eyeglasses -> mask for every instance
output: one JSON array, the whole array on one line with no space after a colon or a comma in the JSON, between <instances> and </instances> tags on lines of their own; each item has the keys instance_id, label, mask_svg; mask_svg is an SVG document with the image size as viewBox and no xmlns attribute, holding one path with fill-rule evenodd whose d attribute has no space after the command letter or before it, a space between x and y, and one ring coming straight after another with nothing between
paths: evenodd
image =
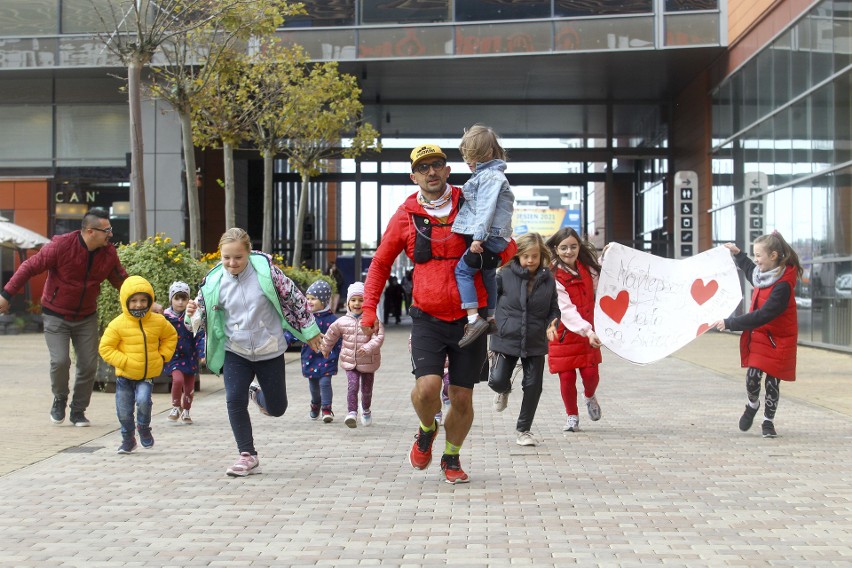
<instances>
[{"instance_id":1,"label":"eyeglasses","mask_svg":"<svg viewBox=\"0 0 852 568\"><path fill-rule=\"evenodd\" d=\"M427 174L431 168L437 171L443 169L446 165L447 162L444 160L437 160L430 163L420 163L413 167L413 171L415 171L421 174Z\"/></svg>"},{"instance_id":2,"label":"eyeglasses","mask_svg":"<svg viewBox=\"0 0 852 568\"><path fill-rule=\"evenodd\" d=\"M94 230L108 234L113 234L113 229L111 226L106 228L90 227L90 229Z\"/></svg>"},{"instance_id":3,"label":"eyeglasses","mask_svg":"<svg viewBox=\"0 0 852 568\"><path fill-rule=\"evenodd\" d=\"M562 253L566 253L570 251L572 247L568 246L558 246L557 249L558 252Z\"/></svg>"}]
</instances>

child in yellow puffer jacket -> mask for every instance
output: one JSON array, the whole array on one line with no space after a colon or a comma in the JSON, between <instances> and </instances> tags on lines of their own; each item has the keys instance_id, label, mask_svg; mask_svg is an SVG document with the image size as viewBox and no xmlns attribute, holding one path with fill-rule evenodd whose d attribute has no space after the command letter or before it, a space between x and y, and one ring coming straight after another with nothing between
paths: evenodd
<instances>
[{"instance_id":1,"label":"child in yellow puffer jacket","mask_svg":"<svg viewBox=\"0 0 852 568\"><path fill-rule=\"evenodd\" d=\"M154 444L150 426L151 420L153 379L162 373L165 362L172 358L177 344L177 334L174 328L163 315L150 311L154 301L153 287L144 277L132 276L125 280L120 289L120 297L123 313L110 322L100 342L99 353L104 360L115 368L115 386L117 415L121 425L122 443L116 452L127 455L137 448L134 430L138 430L142 447L151 448ZM134 425L134 404L137 410L136 421Z\"/></svg>"}]
</instances>

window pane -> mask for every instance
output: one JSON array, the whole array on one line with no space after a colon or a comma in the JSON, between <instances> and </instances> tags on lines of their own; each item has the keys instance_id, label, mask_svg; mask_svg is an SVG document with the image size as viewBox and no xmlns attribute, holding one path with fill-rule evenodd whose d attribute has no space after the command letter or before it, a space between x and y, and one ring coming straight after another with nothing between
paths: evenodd
<instances>
[{"instance_id":1,"label":"window pane","mask_svg":"<svg viewBox=\"0 0 852 568\"><path fill-rule=\"evenodd\" d=\"M52 110L51 106L0 105L0 130L3 134L0 138L0 162L7 167L18 167L51 166L51 151L53 134L52 129Z\"/></svg>"},{"instance_id":2,"label":"window pane","mask_svg":"<svg viewBox=\"0 0 852 568\"><path fill-rule=\"evenodd\" d=\"M56 105L57 117L57 165L125 165L126 155L129 151L129 129L126 105L79 105Z\"/></svg>"},{"instance_id":3,"label":"window pane","mask_svg":"<svg viewBox=\"0 0 852 568\"><path fill-rule=\"evenodd\" d=\"M577 0L556 0L554 8L556 17L592 16L640 13L653 13L653 0L597 0L593 2L577 2Z\"/></svg>"},{"instance_id":4,"label":"window pane","mask_svg":"<svg viewBox=\"0 0 852 568\"><path fill-rule=\"evenodd\" d=\"M57 0L1 0L0 5L0 36L25 37L32 35L54 35L58 30L58 7Z\"/></svg>"},{"instance_id":5,"label":"window pane","mask_svg":"<svg viewBox=\"0 0 852 568\"><path fill-rule=\"evenodd\" d=\"M714 10L718 8L718 0L666 0L665 5L666 12L681 11Z\"/></svg>"},{"instance_id":6,"label":"window pane","mask_svg":"<svg viewBox=\"0 0 852 568\"><path fill-rule=\"evenodd\" d=\"M522 2L507 2L499 0L456 0L456 21L477 21L536 18L547 18L551 16L550 0L526 0Z\"/></svg>"},{"instance_id":7,"label":"window pane","mask_svg":"<svg viewBox=\"0 0 852 568\"><path fill-rule=\"evenodd\" d=\"M635 18L601 19L579 20L568 22L556 22L556 44L555 49L559 51L580 50L648 49L654 47L653 24L653 18L639 17Z\"/></svg>"},{"instance_id":8,"label":"window pane","mask_svg":"<svg viewBox=\"0 0 852 568\"><path fill-rule=\"evenodd\" d=\"M111 0L62 0L62 33L81 33L105 31L113 31L116 27L116 23L121 21L125 14L121 12L121 6Z\"/></svg>"},{"instance_id":9,"label":"window pane","mask_svg":"<svg viewBox=\"0 0 852 568\"><path fill-rule=\"evenodd\" d=\"M403 3L391 2L384 0L363 0L362 7L361 22L365 24L398 23L414 23L445 22L449 20L450 15L449 0L407 0Z\"/></svg>"},{"instance_id":10,"label":"window pane","mask_svg":"<svg viewBox=\"0 0 852 568\"><path fill-rule=\"evenodd\" d=\"M770 48L772 56L772 67L773 81L772 85L774 96L774 108L779 107L791 100L792 85L791 80L793 73L791 42L791 32L788 31L772 44Z\"/></svg>"},{"instance_id":11,"label":"window pane","mask_svg":"<svg viewBox=\"0 0 852 568\"><path fill-rule=\"evenodd\" d=\"M326 0L302 0L308 15L300 16L289 16L284 23L284 27L313 27L355 25L355 0L337 0L333 2Z\"/></svg>"},{"instance_id":12,"label":"window pane","mask_svg":"<svg viewBox=\"0 0 852 568\"><path fill-rule=\"evenodd\" d=\"M366 58L380 58L419 57L451 54L453 49L452 27L416 27L373 29L361 29L359 36L359 57Z\"/></svg>"},{"instance_id":13,"label":"window pane","mask_svg":"<svg viewBox=\"0 0 852 568\"><path fill-rule=\"evenodd\" d=\"M355 43L355 31L351 29L331 30L313 30L295 31L291 28L286 31L280 31L276 33L276 38L286 45L298 44L304 48L313 60L350 60L357 58L357 51Z\"/></svg>"},{"instance_id":14,"label":"window pane","mask_svg":"<svg viewBox=\"0 0 852 568\"><path fill-rule=\"evenodd\" d=\"M552 46L552 26L550 22L537 22L533 23L489 24L456 26L455 53L459 55L537 52L550 51Z\"/></svg>"},{"instance_id":15,"label":"window pane","mask_svg":"<svg viewBox=\"0 0 852 568\"><path fill-rule=\"evenodd\" d=\"M703 14L669 16L665 17L666 34L666 45L696 45L719 44L719 15L715 13Z\"/></svg>"}]
</instances>

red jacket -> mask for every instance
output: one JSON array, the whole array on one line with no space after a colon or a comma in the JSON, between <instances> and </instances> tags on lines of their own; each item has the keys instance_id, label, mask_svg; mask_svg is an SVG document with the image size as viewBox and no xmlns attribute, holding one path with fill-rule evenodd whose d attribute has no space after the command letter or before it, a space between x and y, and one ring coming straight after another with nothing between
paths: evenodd
<instances>
[{"instance_id":1,"label":"red jacket","mask_svg":"<svg viewBox=\"0 0 852 568\"><path fill-rule=\"evenodd\" d=\"M461 195L461 188L452 186L452 211L445 223L427 213L417 201L418 191L409 196L391 218L370 266L365 288L363 311L361 325L366 327L374 325L376 308L385 284L388 280L393 263L402 251L414 261L416 231L414 216L427 221L431 228L431 259L424 262L415 262L413 274L413 305L427 314L444 321L455 321L466 317L466 311L462 309L454 272L456 266L467 249L464 239L460 234L451 233L451 226L459 210L458 202ZM479 274L475 278L480 307L485 307L487 296ZM515 254L517 247L513 240L501 255L504 263Z\"/></svg>"},{"instance_id":2,"label":"red jacket","mask_svg":"<svg viewBox=\"0 0 852 568\"><path fill-rule=\"evenodd\" d=\"M754 288L751 303L751 311L756 311L764 304L775 286L782 282L788 283L791 291L787 307L781 314L766 324L754 329L743 331L740 339L741 367L751 367L759 369L781 380L795 381L798 327L794 292L797 279L797 267L787 266L783 275L774 285L764 288Z\"/></svg>"},{"instance_id":3,"label":"red jacket","mask_svg":"<svg viewBox=\"0 0 852 568\"><path fill-rule=\"evenodd\" d=\"M47 271L48 275L41 300L42 308L70 319L81 319L97 312L97 303L101 282L108 279L115 288L120 290L122 284L128 275L120 263L115 246L108 245L89 252L80 231L72 232L55 237L34 256L23 262L4 288L3 295L8 299L17 294L32 277Z\"/></svg>"},{"instance_id":4,"label":"red jacket","mask_svg":"<svg viewBox=\"0 0 852 568\"><path fill-rule=\"evenodd\" d=\"M588 339L569 330L560 322L557 328L557 340L549 342L548 357L549 371L554 374L595 366L602 362L601 349L592 347ZM577 260L576 268L581 277L576 278L566 270L556 267L555 272L556 279L567 291L572 303L576 306L578 313L584 320L593 324L594 319L595 293L593 279L589 269Z\"/></svg>"}]
</instances>

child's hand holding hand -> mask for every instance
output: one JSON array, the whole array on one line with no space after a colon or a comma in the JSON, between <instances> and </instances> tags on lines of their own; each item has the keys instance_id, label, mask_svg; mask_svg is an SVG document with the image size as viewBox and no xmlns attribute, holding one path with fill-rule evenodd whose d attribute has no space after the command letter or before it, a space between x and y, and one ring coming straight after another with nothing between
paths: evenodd
<instances>
[{"instance_id":1,"label":"child's hand holding hand","mask_svg":"<svg viewBox=\"0 0 852 568\"><path fill-rule=\"evenodd\" d=\"M197 309L197 303L193 300L189 300L186 307L186 313L189 317L193 316Z\"/></svg>"},{"instance_id":2,"label":"child's hand holding hand","mask_svg":"<svg viewBox=\"0 0 852 568\"><path fill-rule=\"evenodd\" d=\"M590 330L587 336L589 340L590 344L593 348L599 348L602 346L602 342L596 333L592 330Z\"/></svg>"},{"instance_id":3,"label":"child's hand holding hand","mask_svg":"<svg viewBox=\"0 0 852 568\"><path fill-rule=\"evenodd\" d=\"M546 334L548 341L555 341L557 338L557 324L558 320L554 319L546 329Z\"/></svg>"},{"instance_id":4,"label":"child's hand holding hand","mask_svg":"<svg viewBox=\"0 0 852 568\"><path fill-rule=\"evenodd\" d=\"M319 334L306 341L307 345L315 352L321 352L321 347L323 339L323 334Z\"/></svg>"},{"instance_id":5,"label":"child's hand holding hand","mask_svg":"<svg viewBox=\"0 0 852 568\"><path fill-rule=\"evenodd\" d=\"M470 251L474 253L480 254L484 252L484 250L482 246L482 241L474 240L472 243L470 247Z\"/></svg>"}]
</instances>

